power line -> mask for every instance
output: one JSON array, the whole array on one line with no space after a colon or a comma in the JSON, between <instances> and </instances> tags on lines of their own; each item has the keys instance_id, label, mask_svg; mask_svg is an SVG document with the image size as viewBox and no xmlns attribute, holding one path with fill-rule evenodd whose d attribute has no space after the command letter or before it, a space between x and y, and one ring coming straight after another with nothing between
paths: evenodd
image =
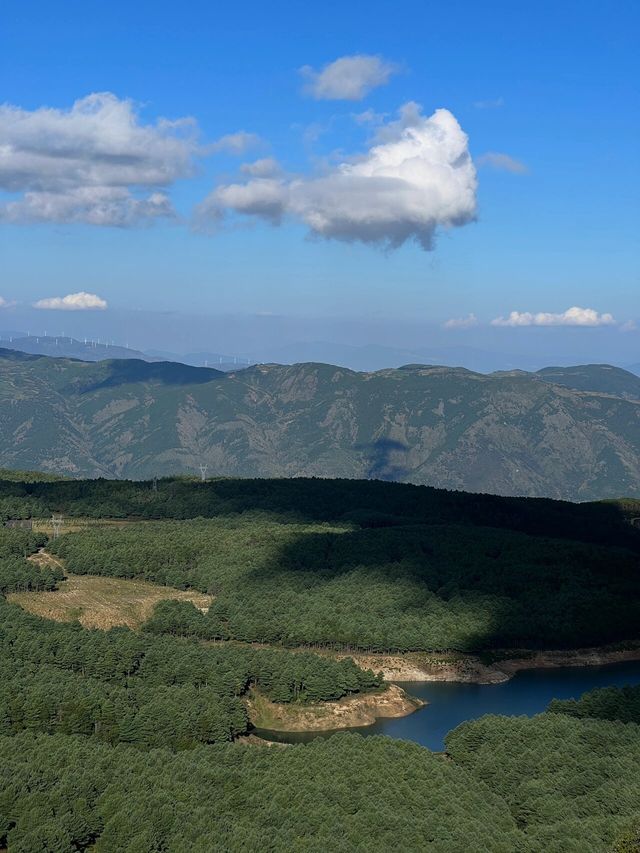
<instances>
[{"instance_id":1,"label":"power line","mask_svg":"<svg viewBox=\"0 0 640 853\"><path fill-rule=\"evenodd\" d=\"M64 520L62 516L58 516L52 515L51 521L53 529L53 539L55 540L59 538L62 525L63 527Z\"/></svg>"}]
</instances>

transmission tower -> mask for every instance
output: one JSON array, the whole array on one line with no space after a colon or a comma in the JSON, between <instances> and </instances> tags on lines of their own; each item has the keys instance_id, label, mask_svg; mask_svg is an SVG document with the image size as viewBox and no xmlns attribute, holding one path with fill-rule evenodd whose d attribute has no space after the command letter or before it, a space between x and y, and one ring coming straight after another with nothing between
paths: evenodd
<instances>
[{"instance_id":1,"label":"transmission tower","mask_svg":"<svg viewBox=\"0 0 640 853\"><path fill-rule=\"evenodd\" d=\"M62 524L63 526L64 521L62 516L58 516L52 515L51 521L53 529L53 540L58 539L60 535Z\"/></svg>"},{"instance_id":2,"label":"transmission tower","mask_svg":"<svg viewBox=\"0 0 640 853\"><path fill-rule=\"evenodd\" d=\"M199 467L202 482L206 481L206 476L208 468L208 464L201 464Z\"/></svg>"}]
</instances>

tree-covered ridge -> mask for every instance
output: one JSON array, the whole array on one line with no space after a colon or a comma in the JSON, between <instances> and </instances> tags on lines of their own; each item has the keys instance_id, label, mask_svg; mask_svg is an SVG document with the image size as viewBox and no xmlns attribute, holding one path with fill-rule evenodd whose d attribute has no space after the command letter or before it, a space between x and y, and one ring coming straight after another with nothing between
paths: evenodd
<instances>
[{"instance_id":1,"label":"tree-covered ridge","mask_svg":"<svg viewBox=\"0 0 640 853\"><path fill-rule=\"evenodd\" d=\"M35 618L0 597L0 842L11 853L202 853L366 851L532 853L631 853L640 823L638 688L596 691L575 702L554 702L547 713L532 719L491 717L465 724L447 736L447 756L435 755L414 744L345 734L298 747L257 749L232 742L249 729L242 697L254 687L277 702L319 701L375 687L380 680L351 663L303 652L199 641L219 636L271 636L283 646L322 636L321 644L445 639L481 649L486 642L550 639L583 646L585 637L637 636L638 534L626 519L636 517L635 505L575 507L551 502L488 499L378 483L325 484L317 481L257 482L253 498L247 484L229 480L206 485L169 480L154 493L151 484L103 483L7 484L9 501L38 501L49 511L74 513L68 485L97 518L111 499L115 515L127 516L149 499L187 515L204 504L211 518L144 522L67 534L46 546L63 555L71 571L146 579L211 591L217 599L207 616L184 602L163 602L140 634L123 628L105 632ZM0 579L5 590L45 580L47 568L25 559L45 543L42 533L0 527ZM493 505L498 513L491 527L485 523ZM66 506L52 502L52 494L64 495Z\"/></svg>"},{"instance_id":2,"label":"tree-covered ridge","mask_svg":"<svg viewBox=\"0 0 640 853\"><path fill-rule=\"evenodd\" d=\"M39 471L23 471L4 468L0 468L0 481L8 481L29 483L38 482L54 482L66 479L60 475Z\"/></svg>"},{"instance_id":3,"label":"tree-covered ridge","mask_svg":"<svg viewBox=\"0 0 640 853\"><path fill-rule=\"evenodd\" d=\"M191 478L168 478L155 481L71 480L48 483L0 481L0 518L47 518L53 513L90 518L188 519L217 517L258 510L307 521L348 522L367 529L410 524L450 524L492 527L557 538L634 548L640 552L640 528L629 523L640 516L640 500L626 499L579 504L563 501L476 494L373 480L338 480L307 478L277 479L213 479L203 483Z\"/></svg>"},{"instance_id":4,"label":"tree-covered ridge","mask_svg":"<svg viewBox=\"0 0 640 853\"><path fill-rule=\"evenodd\" d=\"M246 513L209 520L131 524L121 529L98 528L65 535L51 546L72 573L143 579L180 588L193 587L216 597L205 615L189 605L160 604L148 630L211 639L229 639L285 645L319 645L332 648L383 651L445 650L476 651L499 648L568 648L640 639L640 578L638 555L628 550L555 539L478 526L413 524L364 529L351 524L307 523L262 513Z\"/></svg>"},{"instance_id":5,"label":"tree-covered ridge","mask_svg":"<svg viewBox=\"0 0 640 853\"><path fill-rule=\"evenodd\" d=\"M633 850L634 826L640 825L640 791L637 769L640 758L640 726L597 720L581 720L558 714L543 714L531 719L490 716L461 726L447 737L448 756L437 756L416 745L387 738L343 734L296 747L263 749L225 744L205 746L177 753L101 743L96 738L23 732L12 737L0 737L0 762L5 770L0 780L0 841L7 841L10 852L93 850L97 853L223 853L267 848L275 853L367 850L382 853L397 849L411 853L480 850L492 853L537 853L549 850L570 853L604 853Z\"/></svg>"},{"instance_id":6,"label":"tree-covered ridge","mask_svg":"<svg viewBox=\"0 0 640 853\"><path fill-rule=\"evenodd\" d=\"M250 850L352 853L355 849L381 853L397 849L413 853L427 849L440 853L473 849L496 853L511 853L523 839L504 802L471 776L414 744L342 734L301 747L262 749L238 746L212 746L176 755L159 750L144 753L69 737L46 738L25 734L15 738L0 738L0 761L6 770L3 779L10 853L33 853L37 850L92 850L96 853L233 853Z\"/></svg>"},{"instance_id":7,"label":"tree-covered ridge","mask_svg":"<svg viewBox=\"0 0 640 853\"><path fill-rule=\"evenodd\" d=\"M640 724L640 686L628 686L620 688L613 687L596 689L585 694L578 700L554 700L549 707L550 712L563 714L579 718L593 718L630 723Z\"/></svg>"},{"instance_id":8,"label":"tree-covered ridge","mask_svg":"<svg viewBox=\"0 0 640 853\"><path fill-rule=\"evenodd\" d=\"M125 742L141 747L190 748L197 744L231 740L248 730L248 715L240 697L254 687L276 702L313 702L329 700L379 686L381 680L370 671L364 671L349 660L336 661L311 654L295 654L276 650L243 648L231 645L206 647L192 642L116 629L106 632L85 630L78 624L60 624L30 616L0 596L0 732L7 734L26 730L91 736L109 743ZM44 543L46 537L26 530L0 528L0 592L28 589L53 589L62 580L62 572L24 559Z\"/></svg>"},{"instance_id":9,"label":"tree-covered ridge","mask_svg":"<svg viewBox=\"0 0 640 853\"><path fill-rule=\"evenodd\" d=\"M532 718L487 716L460 726L446 737L447 753L457 766L464 768L504 800L528 842L524 849L535 851L557 850L563 853L598 853L611 850L616 839L627 834L630 824L640 824L640 726L592 719L577 720L563 714L548 713Z\"/></svg>"},{"instance_id":10,"label":"tree-covered ridge","mask_svg":"<svg viewBox=\"0 0 640 853\"><path fill-rule=\"evenodd\" d=\"M108 741L180 748L197 744L231 739L247 731L248 719L240 698L253 686L278 703L331 700L380 685L380 681L371 671L363 671L350 660L336 661L311 654L295 654L284 651L246 648L230 645L205 647L200 644L119 629L106 632L83 629L77 624L61 624L33 617L0 598L0 658L3 662L0 692L0 719L6 732L15 732L25 728L39 731L93 734Z\"/></svg>"},{"instance_id":11,"label":"tree-covered ridge","mask_svg":"<svg viewBox=\"0 0 640 853\"><path fill-rule=\"evenodd\" d=\"M635 378L620 371L609 379L592 375L597 368L589 365L575 390L576 377L556 376L563 386L540 375L518 372L483 375L463 369L416 365L364 374L322 364L262 365L229 373L168 363L151 364L134 360L93 363L22 355L0 350L0 432L20 435L20 441L0 447L0 466L20 468L41 468L70 476L150 478L197 471L201 461L222 476L260 477L313 476L361 478L370 477L485 492L559 497L580 500L629 495L640 498L640 404L626 388Z\"/></svg>"}]
</instances>

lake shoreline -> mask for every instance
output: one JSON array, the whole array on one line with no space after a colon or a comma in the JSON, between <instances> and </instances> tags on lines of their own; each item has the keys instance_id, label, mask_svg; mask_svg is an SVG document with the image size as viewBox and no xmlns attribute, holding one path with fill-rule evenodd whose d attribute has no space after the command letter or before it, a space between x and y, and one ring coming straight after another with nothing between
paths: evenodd
<instances>
[{"instance_id":1,"label":"lake shoreline","mask_svg":"<svg viewBox=\"0 0 640 853\"><path fill-rule=\"evenodd\" d=\"M353 653L334 655L340 658L350 657L360 666L382 673L387 682L452 682L486 684L498 684L510 680L519 670L598 666L628 661L640 661L640 644L635 648L594 647L570 650L515 650L512 657L504 657L492 663L483 662L478 656L453 653L437 655L419 652L393 655Z\"/></svg>"},{"instance_id":2,"label":"lake shoreline","mask_svg":"<svg viewBox=\"0 0 640 853\"><path fill-rule=\"evenodd\" d=\"M355 728L374 724L378 719L406 717L427 704L420 699L410 696L397 684L391 683L382 689L365 693L353 694L335 701L327 701L311 705L281 704L272 702L257 691L253 691L245 700L251 723L256 729L267 729L272 731L293 732L327 731L339 729Z\"/></svg>"}]
</instances>

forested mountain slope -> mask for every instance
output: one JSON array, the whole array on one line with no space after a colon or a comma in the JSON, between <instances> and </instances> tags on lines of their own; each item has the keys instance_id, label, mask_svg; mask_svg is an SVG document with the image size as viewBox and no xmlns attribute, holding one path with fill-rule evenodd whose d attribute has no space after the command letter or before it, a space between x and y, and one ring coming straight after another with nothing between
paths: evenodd
<instances>
[{"instance_id":1,"label":"forested mountain slope","mask_svg":"<svg viewBox=\"0 0 640 853\"><path fill-rule=\"evenodd\" d=\"M549 382L579 391L596 392L620 397L633 400L640 400L640 377L624 369L604 364L591 364L569 367L549 367L538 371L536 375Z\"/></svg>"},{"instance_id":2,"label":"forested mountain slope","mask_svg":"<svg viewBox=\"0 0 640 853\"><path fill-rule=\"evenodd\" d=\"M210 474L237 476L309 476L390 479L472 491L582 499L640 495L640 401L633 399L633 376L621 382L618 370L609 388L603 371L585 381L570 377L518 372L482 375L464 369L413 366L367 374L321 364L261 365L230 373L169 363L147 363L134 360L93 363L28 355L0 350L0 467L33 468L75 476L142 477L196 471L201 463L208 464Z\"/></svg>"},{"instance_id":3,"label":"forested mountain slope","mask_svg":"<svg viewBox=\"0 0 640 853\"><path fill-rule=\"evenodd\" d=\"M66 570L112 575L133 574L180 586L209 585L220 605L205 626L225 625L228 634L269 629L275 615L290 632L283 645L319 628L330 642L341 641L340 630L420 631L424 640L454 630L472 648L503 631L530 629L542 641L567 625L581 640L611 630L618 639L637 637L639 530L628 522L640 514L640 504L631 501L573 505L552 501L463 494L392 483L318 480L221 480L203 483L178 479L141 483L100 480L46 482L18 473L0 484L0 517L63 512L78 528L51 542L42 531L0 527L0 848L15 853L83 851L94 853L225 853L267 849L276 853L434 851L622 853L636 849L640 825L640 738L638 689L598 690L577 701L552 702L548 712L530 719L489 716L464 724L446 736L446 756L392 738L339 734L306 745L259 747L250 738L245 696L256 689L277 704L297 707L379 689L380 677L336 656L233 642L200 642L190 627L159 608L141 632L120 628L102 631L35 617L4 598L13 591L31 589L52 597L65 582L60 562L26 559L44 545L65 558ZM118 530L104 516L130 517ZM237 604L244 595L245 624ZM165 520L133 522L132 516Z\"/></svg>"},{"instance_id":4,"label":"forested mountain slope","mask_svg":"<svg viewBox=\"0 0 640 853\"><path fill-rule=\"evenodd\" d=\"M149 631L214 640L258 641L285 646L314 646L384 652L451 650L470 652L510 648L572 648L639 640L640 610L640 529L631 522L640 516L640 501L571 504L557 501L467 494L378 481L284 479L191 481L170 478L156 483L112 481L0 482L0 518L63 515L71 531L48 545L73 574L144 580L181 589L193 588L216 597L205 616L190 604L159 605ZM73 516L128 518L126 525L74 525Z\"/></svg>"}]
</instances>

